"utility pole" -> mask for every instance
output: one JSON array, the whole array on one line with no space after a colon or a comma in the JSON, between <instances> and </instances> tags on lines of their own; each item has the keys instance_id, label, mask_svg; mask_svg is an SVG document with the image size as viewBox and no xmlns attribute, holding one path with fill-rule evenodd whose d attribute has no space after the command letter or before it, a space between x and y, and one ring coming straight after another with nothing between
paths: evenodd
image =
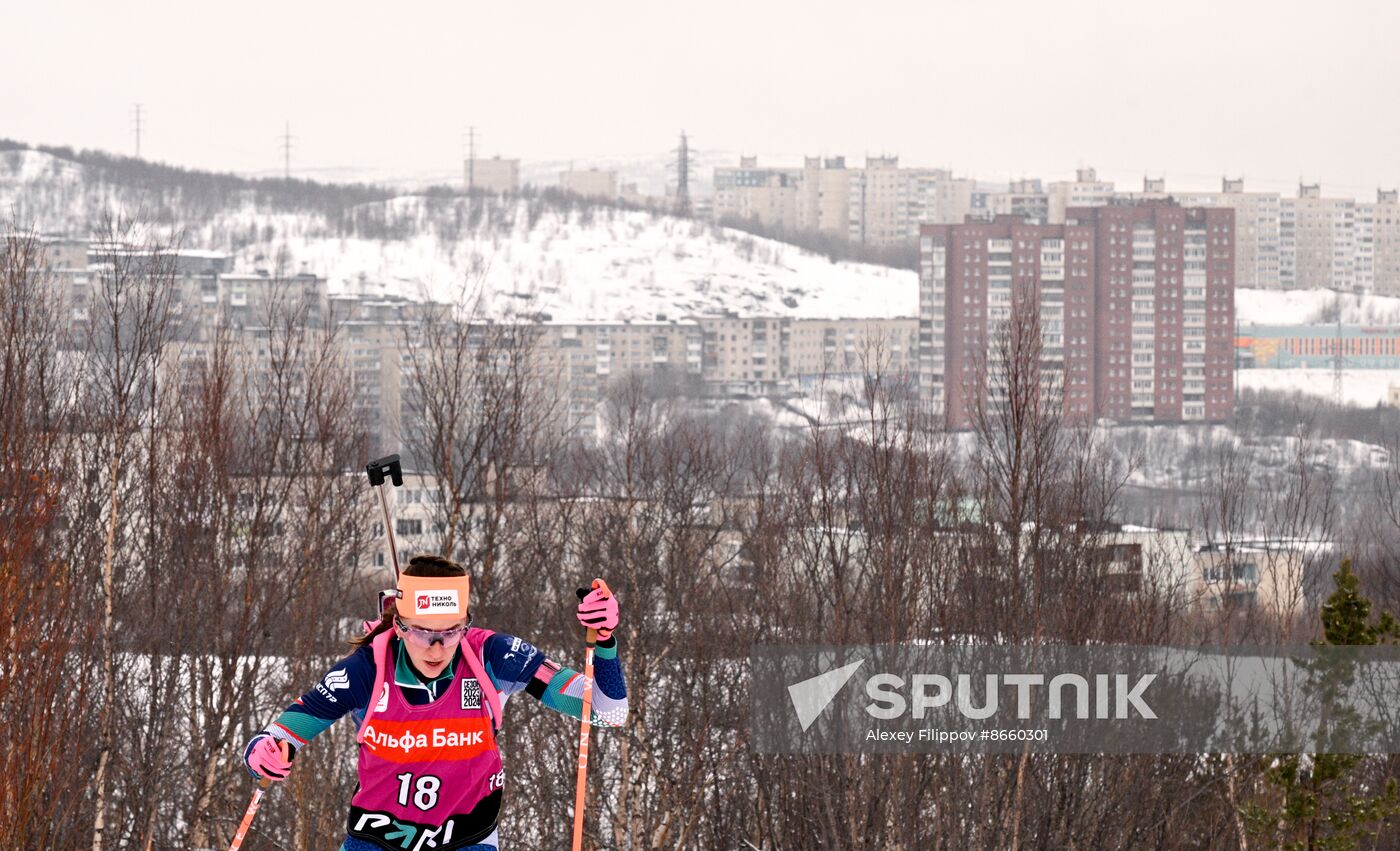
<instances>
[{"instance_id":1,"label":"utility pole","mask_svg":"<svg viewBox=\"0 0 1400 851\"><path fill-rule=\"evenodd\" d=\"M135 141L135 157L139 159L141 155L142 108L142 104L136 103L133 107L133 121Z\"/></svg>"},{"instance_id":2,"label":"utility pole","mask_svg":"<svg viewBox=\"0 0 1400 851\"><path fill-rule=\"evenodd\" d=\"M280 137L284 161L284 180L290 180L290 154L294 137L290 134L290 124L288 120L285 125L284 133Z\"/></svg>"},{"instance_id":3,"label":"utility pole","mask_svg":"<svg viewBox=\"0 0 1400 851\"><path fill-rule=\"evenodd\" d=\"M677 184L675 210L676 215L686 217L691 215L691 203L689 186L690 166L690 152L686 133L681 131L679 146L676 152Z\"/></svg>"}]
</instances>

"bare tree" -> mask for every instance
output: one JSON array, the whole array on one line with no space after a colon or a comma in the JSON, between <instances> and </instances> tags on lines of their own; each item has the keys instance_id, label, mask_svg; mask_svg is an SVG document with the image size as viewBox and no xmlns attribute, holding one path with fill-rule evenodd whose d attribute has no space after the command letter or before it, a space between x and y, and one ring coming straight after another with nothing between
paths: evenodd
<instances>
[{"instance_id":1,"label":"bare tree","mask_svg":"<svg viewBox=\"0 0 1400 851\"><path fill-rule=\"evenodd\" d=\"M0 772L8 779L0 793L0 834L17 847L60 847L83 835L85 810L72 806L92 779L73 743L86 741L93 731L88 711L93 699L90 681L54 676L55 662L82 651L95 637L95 591L72 574L61 543L67 493L70 486L74 376L63 365L60 281L50 274L44 246L34 235L15 231L0 240L0 468L0 634L0 703L9 719L23 719L23 734L7 736L0 743Z\"/></svg>"},{"instance_id":2,"label":"bare tree","mask_svg":"<svg viewBox=\"0 0 1400 851\"><path fill-rule=\"evenodd\" d=\"M432 474L436 485L437 524L441 551L479 566L477 585L483 596L490 594L507 505L514 497L517 484L535 469L563 429L557 419L557 385L544 374L535 356L539 329L529 323L501 323L480 319L480 307L427 303L402 342L406 360L405 391L409 416L402 429L410 464Z\"/></svg>"},{"instance_id":3,"label":"bare tree","mask_svg":"<svg viewBox=\"0 0 1400 851\"><path fill-rule=\"evenodd\" d=\"M105 224L92 294L88 347L93 417L89 426L99 439L107 492L105 545L101 563L102 608L99 633L102 673L98 757L93 783L95 795L92 847L96 851L103 847L107 822L109 764L112 756L117 693L116 598L119 588L119 554L130 511L123 497L135 479L132 441L154 412L162 391L157 378L159 361L174 328L175 270L171 244L150 228L129 219L113 219Z\"/></svg>"}]
</instances>

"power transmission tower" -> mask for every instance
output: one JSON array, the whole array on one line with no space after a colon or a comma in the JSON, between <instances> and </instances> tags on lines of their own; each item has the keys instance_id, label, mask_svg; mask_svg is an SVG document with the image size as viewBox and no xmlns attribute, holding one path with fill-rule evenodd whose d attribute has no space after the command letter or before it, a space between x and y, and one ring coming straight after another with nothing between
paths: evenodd
<instances>
[{"instance_id":1,"label":"power transmission tower","mask_svg":"<svg viewBox=\"0 0 1400 851\"><path fill-rule=\"evenodd\" d=\"M476 156L475 133L475 126L469 126L468 131L468 145L467 168L466 176L467 178L467 191L469 195L474 189L474 169Z\"/></svg>"},{"instance_id":2,"label":"power transmission tower","mask_svg":"<svg viewBox=\"0 0 1400 851\"><path fill-rule=\"evenodd\" d=\"M283 153L284 163L284 179L290 180L290 154L292 147L294 138L290 132L290 124L288 120L285 126L284 134L279 137Z\"/></svg>"},{"instance_id":3,"label":"power transmission tower","mask_svg":"<svg viewBox=\"0 0 1400 851\"><path fill-rule=\"evenodd\" d=\"M1240 398L1240 386L1241 356L1238 342L1241 338L1241 325L1238 317L1235 324L1235 331L1234 338L1235 342L1232 369L1234 401L1238 405Z\"/></svg>"},{"instance_id":4,"label":"power transmission tower","mask_svg":"<svg viewBox=\"0 0 1400 851\"><path fill-rule=\"evenodd\" d=\"M135 157L139 159L141 155L142 108L142 104L136 103L133 107L133 121L135 141Z\"/></svg>"},{"instance_id":5,"label":"power transmission tower","mask_svg":"<svg viewBox=\"0 0 1400 851\"><path fill-rule=\"evenodd\" d=\"M678 148L676 152L677 157L676 161L677 179L675 210L676 216L689 217L692 211L689 186L691 163L691 157L686 133L682 131Z\"/></svg>"},{"instance_id":6,"label":"power transmission tower","mask_svg":"<svg viewBox=\"0 0 1400 851\"><path fill-rule=\"evenodd\" d=\"M1335 328L1333 370L1333 391L1334 403L1340 407L1343 403L1343 366L1342 343L1342 312L1343 306L1341 288L1336 288L1335 293Z\"/></svg>"}]
</instances>

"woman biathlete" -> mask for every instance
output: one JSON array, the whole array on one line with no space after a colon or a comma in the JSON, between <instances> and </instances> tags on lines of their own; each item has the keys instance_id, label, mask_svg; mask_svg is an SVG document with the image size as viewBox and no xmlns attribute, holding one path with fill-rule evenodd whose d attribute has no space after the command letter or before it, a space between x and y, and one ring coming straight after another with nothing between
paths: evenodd
<instances>
[{"instance_id":1,"label":"woman biathlete","mask_svg":"<svg viewBox=\"0 0 1400 851\"><path fill-rule=\"evenodd\" d=\"M471 626L468 575L460 565L439 556L414 556L399 578L398 598L369 633L350 642L358 647L247 744L243 759L253 777L284 780L297 751L347 713L353 713L358 725L358 788L352 798L342 851L425 849L498 851L497 826L506 778L496 740L506 699L522 690L555 711L581 719L583 676L546 658L537 648L517 637ZM585 626L597 630L591 723L621 727L628 713L625 684L613 633L618 621L618 604L605 587L596 587L581 600L576 615Z\"/></svg>"}]
</instances>

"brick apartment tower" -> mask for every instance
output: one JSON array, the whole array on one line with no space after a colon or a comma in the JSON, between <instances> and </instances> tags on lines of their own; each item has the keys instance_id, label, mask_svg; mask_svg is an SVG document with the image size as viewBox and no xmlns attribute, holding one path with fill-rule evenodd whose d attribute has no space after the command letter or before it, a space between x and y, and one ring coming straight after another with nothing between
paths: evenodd
<instances>
[{"instance_id":1,"label":"brick apartment tower","mask_svg":"<svg viewBox=\"0 0 1400 851\"><path fill-rule=\"evenodd\" d=\"M988 392L978 366L986 362L988 339L1010 315L1014 297L1032 297L1040 312L1044 366L1062 372L1064 413L1071 419L1110 418L1119 421L1221 421L1233 411L1234 211L1229 209L1182 208L1169 201L1068 209L1064 225L1028 225L1020 217L1004 216L991 221L921 227L919 360L921 385L952 428L967 428L977 395Z\"/></svg>"}]
</instances>

